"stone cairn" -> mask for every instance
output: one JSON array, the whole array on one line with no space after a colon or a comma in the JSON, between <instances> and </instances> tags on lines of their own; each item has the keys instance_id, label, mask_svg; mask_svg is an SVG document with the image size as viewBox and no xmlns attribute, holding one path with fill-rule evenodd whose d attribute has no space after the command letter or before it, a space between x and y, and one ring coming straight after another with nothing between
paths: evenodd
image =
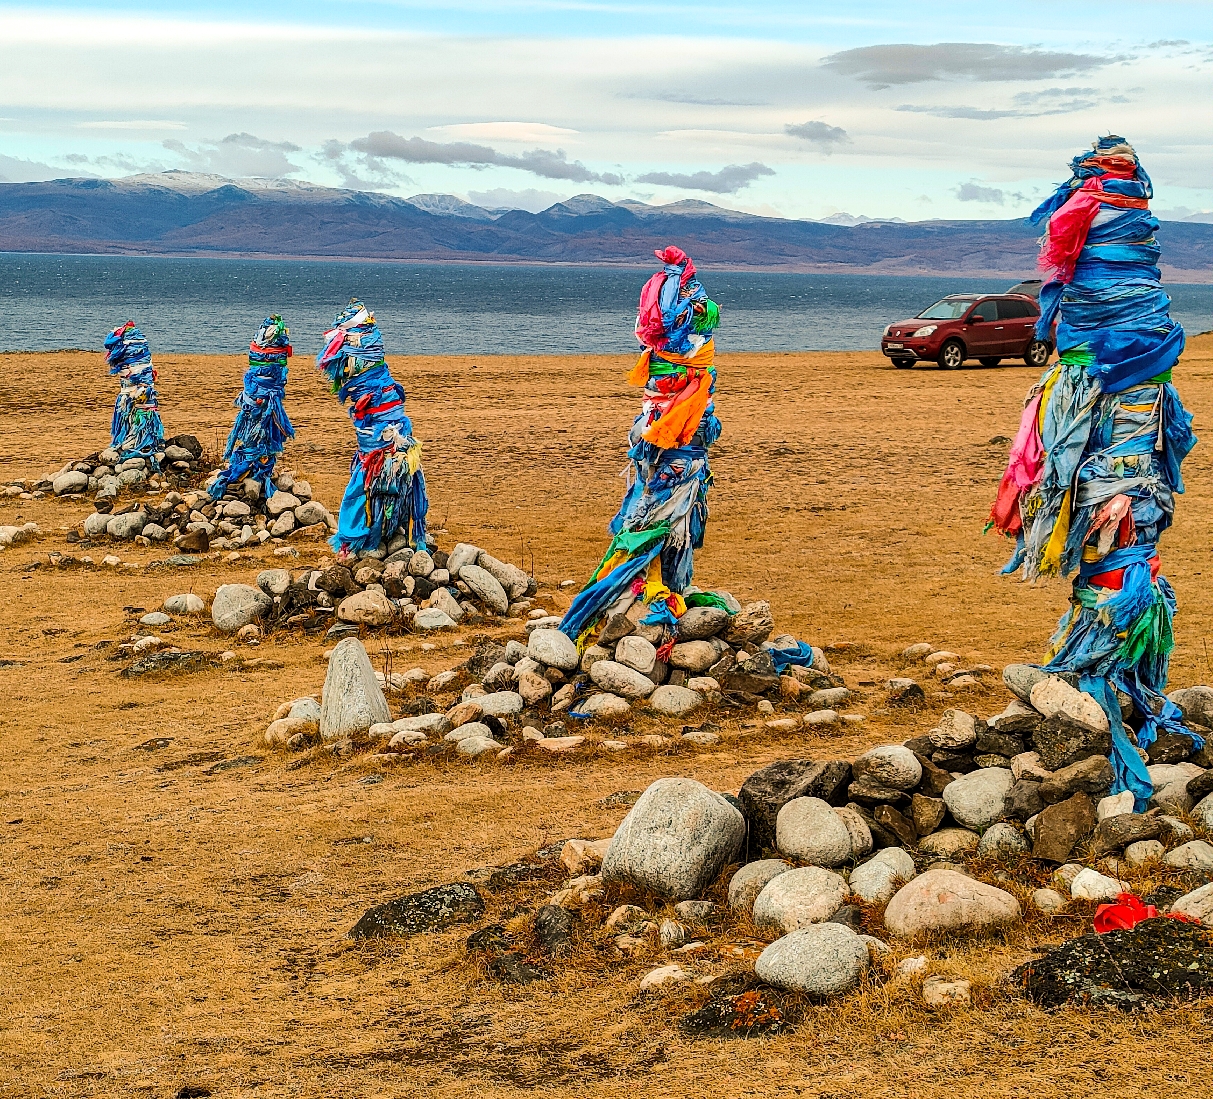
<instances>
[{"instance_id":1,"label":"stone cairn","mask_svg":"<svg viewBox=\"0 0 1213 1099\"><path fill-rule=\"evenodd\" d=\"M1203 837L1213 833L1213 753L1186 737L1156 741L1148 755L1155 794L1145 812L1135 812L1131 795L1110 796L1109 729L1099 704L1064 679L1021 664L1003 672L1013 699L1002 712L986 720L952 707L926 735L868 749L853 760L787 759L765 766L747 778L736 795L714 791L687 777L660 778L640 795L612 837L567 840L558 850L559 869L568 878L545 899L526 929L487 928L469 938L469 953L488 951L503 980L543 979L543 970L515 965L522 956L510 941L543 943L550 926L613 945L616 958L665 960L640 981L643 993L694 980L696 952L729 927L768 942L755 948L753 982L764 989L831 997L857 988L869 972L885 979L923 977L923 997L935 1009L971 1002L970 982L932 973L925 954L896 960L897 944L925 936L1000 933L1032 918L1087 911L1132 889L1134 877L1157 886L1147 902L1202 921L1213 919L1213 846ZM283 705L265 741L301 748L312 736L348 744L359 736L402 753L442 738L459 756L508 758L532 746L574 751L585 738L550 735L528 726L506 746L502 736L555 699L537 685L531 699L522 690L568 663L567 653L546 626L535 626L526 645L481 643L467 664L429 679L425 689L436 693L477 675L450 710L419 712L393 721L380 677L357 639L343 640L332 653L321 704L304 698ZM429 902L419 893L371 910L351 935L405 933L403 913ZM744 641L735 650L736 666L719 670L720 701L754 699L756 681L728 677L763 657L761 643L740 659ZM1191 727L1213 733L1213 688L1197 687L1171 693ZM914 705L925 697L913 679L885 683L889 705ZM468 919L485 908L471 884L435 887L468 891ZM925 644L905 651L907 662L935 655ZM743 996L712 1011L740 1010ZM541 880L546 872L529 863L526 872ZM498 867L486 882L516 870ZM1212 990L1213 972L1196 974Z\"/></svg>"},{"instance_id":2,"label":"stone cairn","mask_svg":"<svg viewBox=\"0 0 1213 1099\"><path fill-rule=\"evenodd\" d=\"M260 638L265 630L276 625L326 631L326 639L336 641L359 634L366 629L423 633L452 630L458 626L488 624L505 617L521 617L531 612L548 621L547 611L533 611L538 583L518 566L501 561L475 546L459 543L449 554L432 544L428 551L415 551L401 532L378 553L366 553L351 565L322 561L319 566L297 570L267 569L258 574L255 584L226 584L216 590L211 610L213 625L223 633L235 633L243 640Z\"/></svg>"},{"instance_id":3,"label":"stone cairn","mask_svg":"<svg viewBox=\"0 0 1213 1099\"><path fill-rule=\"evenodd\" d=\"M123 457L115 450L108 447L81 460L69 463L53 475L28 482L12 482L5 493L24 499L39 499L48 495L77 501L92 492L97 513L110 513L123 492L141 492L150 489L183 489L199 483L209 471L201 443L194 435L182 434L166 440L162 451L157 453L158 471L143 457Z\"/></svg>"},{"instance_id":4,"label":"stone cairn","mask_svg":"<svg viewBox=\"0 0 1213 1099\"><path fill-rule=\"evenodd\" d=\"M160 503L145 498L121 504L112 499L98 500L97 511L86 517L81 528L84 538L92 542L107 538L140 544L171 543L181 553L202 553L211 550L231 550L273 542L280 546L284 540L315 540L327 537L336 525L334 517L320 502L313 500L310 484L284 470L278 477L278 491L266 501L260 497L260 485L251 478L231 487L221 500L213 501L204 488L168 491ZM148 487L162 487L148 481Z\"/></svg>"}]
</instances>

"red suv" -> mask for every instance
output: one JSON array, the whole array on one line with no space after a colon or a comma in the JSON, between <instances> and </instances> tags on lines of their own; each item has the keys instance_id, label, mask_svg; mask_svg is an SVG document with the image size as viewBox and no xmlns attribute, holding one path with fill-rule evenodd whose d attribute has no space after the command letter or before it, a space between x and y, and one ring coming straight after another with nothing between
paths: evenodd
<instances>
[{"instance_id":1,"label":"red suv","mask_svg":"<svg viewBox=\"0 0 1213 1099\"><path fill-rule=\"evenodd\" d=\"M1050 343L1036 338L1034 329L1040 314L1038 302L1028 294L974 295L957 294L940 300L914 318L889 325L882 334L881 349L898 369L908 368L920 361L932 361L947 369L959 368L967 359L976 358L983 366L995 366L1004 358L1022 358L1027 365L1041 369L1047 363L1052 349Z\"/></svg>"}]
</instances>

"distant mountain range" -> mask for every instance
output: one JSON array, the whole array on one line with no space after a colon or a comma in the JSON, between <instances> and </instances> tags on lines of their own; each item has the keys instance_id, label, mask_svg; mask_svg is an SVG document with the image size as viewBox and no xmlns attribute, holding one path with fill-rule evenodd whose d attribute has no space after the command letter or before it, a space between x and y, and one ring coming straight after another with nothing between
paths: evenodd
<instances>
[{"instance_id":1,"label":"distant mountain range","mask_svg":"<svg viewBox=\"0 0 1213 1099\"><path fill-rule=\"evenodd\" d=\"M18 252L528 263L651 265L653 248L676 242L701 264L729 268L881 274L983 274L1022 278L1034 272L1037 232L1022 219L906 222L835 215L821 222L757 216L690 199L661 206L581 195L537 213L479 207L451 195L418 195L408 199L282 180L229 179L193 173L169 172L115 180L69 179L38 183L0 184L0 251ZM1175 281L1213 281L1213 223L1166 222L1159 234L1167 276Z\"/></svg>"}]
</instances>

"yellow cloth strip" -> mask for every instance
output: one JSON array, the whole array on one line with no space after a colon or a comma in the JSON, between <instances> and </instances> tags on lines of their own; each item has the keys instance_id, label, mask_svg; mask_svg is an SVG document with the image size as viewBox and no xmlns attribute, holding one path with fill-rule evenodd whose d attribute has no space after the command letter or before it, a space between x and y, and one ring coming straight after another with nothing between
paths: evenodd
<instances>
[{"instance_id":1,"label":"yellow cloth strip","mask_svg":"<svg viewBox=\"0 0 1213 1099\"><path fill-rule=\"evenodd\" d=\"M1047 408L1053 390L1060 377L1061 365L1058 361L1044 382L1041 400L1038 411L1038 431L1043 431Z\"/></svg>"},{"instance_id":2,"label":"yellow cloth strip","mask_svg":"<svg viewBox=\"0 0 1213 1099\"><path fill-rule=\"evenodd\" d=\"M1047 575L1056 575L1060 568L1060 559L1068 537L1071 519L1071 490L1067 489L1054 527L1042 559L1040 572Z\"/></svg>"}]
</instances>

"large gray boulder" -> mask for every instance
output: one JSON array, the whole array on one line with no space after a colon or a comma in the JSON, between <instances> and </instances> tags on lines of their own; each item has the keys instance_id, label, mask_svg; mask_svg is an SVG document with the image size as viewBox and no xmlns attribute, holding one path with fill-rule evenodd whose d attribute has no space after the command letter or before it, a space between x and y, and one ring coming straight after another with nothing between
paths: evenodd
<instances>
[{"instance_id":1,"label":"large gray boulder","mask_svg":"<svg viewBox=\"0 0 1213 1099\"><path fill-rule=\"evenodd\" d=\"M942 797L954 819L965 828L980 830L986 828L1002 817L1006 795L1013 782L1012 774L1009 768L981 768L952 781L943 789Z\"/></svg>"},{"instance_id":2,"label":"large gray boulder","mask_svg":"<svg viewBox=\"0 0 1213 1099\"><path fill-rule=\"evenodd\" d=\"M776 876L764 887L755 900L753 910L753 921L758 927L776 930L783 934L830 919L842 905L847 892L846 882L838 873L819 867L802 867Z\"/></svg>"},{"instance_id":3,"label":"large gray boulder","mask_svg":"<svg viewBox=\"0 0 1213 1099\"><path fill-rule=\"evenodd\" d=\"M121 540L129 540L140 534L147 522L147 514L142 511L134 511L110 517L106 526L106 532L110 537Z\"/></svg>"},{"instance_id":4,"label":"large gray boulder","mask_svg":"<svg viewBox=\"0 0 1213 1099\"><path fill-rule=\"evenodd\" d=\"M321 737L327 741L363 736L373 725L391 722L390 711L364 646L358 639L350 637L339 642L330 658L322 695L320 722Z\"/></svg>"},{"instance_id":5,"label":"large gray boulder","mask_svg":"<svg viewBox=\"0 0 1213 1099\"><path fill-rule=\"evenodd\" d=\"M393 620L398 609L382 591L370 589L347 596L339 605L337 611L337 618L344 622L375 627L387 625Z\"/></svg>"},{"instance_id":6,"label":"large gray boulder","mask_svg":"<svg viewBox=\"0 0 1213 1099\"><path fill-rule=\"evenodd\" d=\"M1020 903L1008 892L980 882L959 872L945 869L935 869L923 873L898 890L886 907L884 918L886 928L896 936L910 937L924 932L993 930L1018 921L1021 915Z\"/></svg>"},{"instance_id":7,"label":"large gray boulder","mask_svg":"<svg viewBox=\"0 0 1213 1099\"><path fill-rule=\"evenodd\" d=\"M715 607L691 607L678 619L677 632L680 641L704 640L717 634L728 625L731 616L724 609Z\"/></svg>"},{"instance_id":8,"label":"large gray boulder","mask_svg":"<svg viewBox=\"0 0 1213 1099\"><path fill-rule=\"evenodd\" d=\"M746 864L736 871L730 880L728 895L728 907L737 914L751 915L756 898L770 881L782 874L794 869L792 864L781 859L762 859Z\"/></svg>"},{"instance_id":9,"label":"large gray boulder","mask_svg":"<svg viewBox=\"0 0 1213 1099\"><path fill-rule=\"evenodd\" d=\"M620 881L678 900L695 899L738 854L745 839L745 818L726 798L690 778L661 778L648 787L622 821L609 846L601 871L604 881Z\"/></svg>"},{"instance_id":10,"label":"large gray boulder","mask_svg":"<svg viewBox=\"0 0 1213 1099\"><path fill-rule=\"evenodd\" d=\"M244 626L265 616L274 607L272 598L256 587L245 584L228 584L219 586L213 598L211 611L213 624L223 633L234 633Z\"/></svg>"},{"instance_id":11,"label":"large gray boulder","mask_svg":"<svg viewBox=\"0 0 1213 1099\"><path fill-rule=\"evenodd\" d=\"M781 854L796 860L818 866L833 867L841 866L852 857L852 845L850 833L845 823L828 803L816 797L798 797L786 803L778 812L776 823L776 845Z\"/></svg>"},{"instance_id":12,"label":"large gray boulder","mask_svg":"<svg viewBox=\"0 0 1213 1099\"><path fill-rule=\"evenodd\" d=\"M494 577L511 600L517 600L526 595L530 585L530 578L527 573L517 566L500 560L485 552L481 552L475 563Z\"/></svg>"},{"instance_id":13,"label":"large gray boulder","mask_svg":"<svg viewBox=\"0 0 1213 1099\"><path fill-rule=\"evenodd\" d=\"M889 847L883 849L866 862L852 871L849 884L851 893L869 903L875 904L888 902L897 891L899 881L907 882L915 876L915 864L908 852L899 847Z\"/></svg>"},{"instance_id":14,"label":"large gray boulder","mask_svg":"<svg viewBox=\"0 0 1213 1099\"><path fill-rule=\"evenodd\" d=\"M473 594L491 612L498 615L506 615L509 607L509 597L500 582L488 571L478 565L470 564L460 568L458 577L466 584Z\"/></svg>"},{"instance_id":15,"label":"large gray boulder","mask_svg":"<svg viewBox=\"0 0 1213 1099\"><path fill-rule=\"evenodd\" d=\"M635 670L613 660L601 660L594 663L590 670L590 676L595 685L604 691L632 700L648 697L656 689L656 684L646 676Z\"/></svg>"},{"instance_id":16,"label":"large gray boulder","mask_svg":"<svg viewBox=\"0 0 1213 1099\"><path fill-rule=\"evenodd\" d=\"M868 749L852 763L852 770L856 780L865 778L885 787L898 790L913 790L922 779L922 767L913 752L901 745L884 745Z\"/></svg>"},{"instance_id":17,"label":"large gray boulder","mask_svg":"<svg viewBox=\"0 0 1213 1099\"><path fill-rule=\"evenodd\" d=\"M770 944L755 962L755 974L759 979L777 987L818 996L836 995L850 991L857 986L869 962L869 950L865 941L851 929L841 924L819 924L793 931Z\"/></svg>"},{"instance_id":18,"label":"large gray boulder","mask_svg":"<svg viewBox=\"0 0 1213 1099\"><path fill-rule=\"evenodd\" d=\"M526 645L526 652L529 657L541 664L568 672L577 669L580 659L576 645L569 637L558 629L542 628L534 630L529 634Z\"/></svg>"},{"instance_id":19,"label":"large gray boulder","mask_svg":"<svg viewBox=\"0 0 1213 1099\"><path fill-rule=\"evenodd\" d=\"M52 491L55 496L61 496L66 494L86 492L88 487L89 477L85 472L71 470L60 474L52 480Z\"/></svg>"}]
</instances>

